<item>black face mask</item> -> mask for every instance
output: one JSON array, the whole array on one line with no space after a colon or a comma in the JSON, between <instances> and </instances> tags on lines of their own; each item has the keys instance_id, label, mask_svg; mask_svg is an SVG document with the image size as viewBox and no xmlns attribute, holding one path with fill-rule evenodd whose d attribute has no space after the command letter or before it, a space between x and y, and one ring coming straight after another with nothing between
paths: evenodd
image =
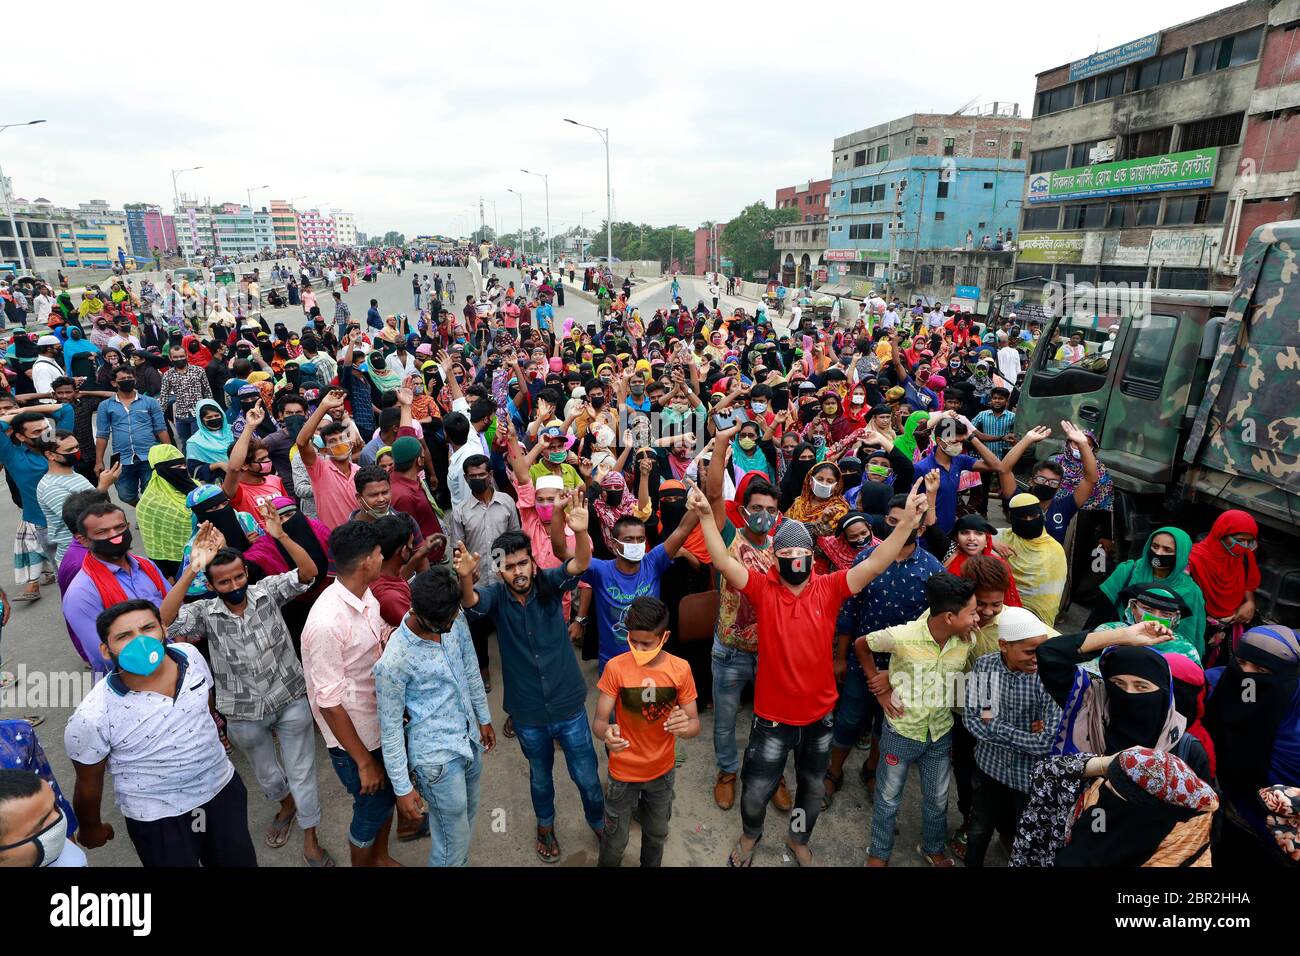
<instances>
[{"instance_id":1,"label":"black face mask","mask_svg":"<svg viewBox=\"0 0 1300 956\"><path fill-rule=\"evenodd\" d=\"M115 539L97 539L91 541L91 550L96 556L109 560L119 560L129 553L132 543L132 535L129 526L122 534Z\"/></svg>"},{"instance_id":2,"label":"black face mask","mask_svg":"<svg viewBox=\"0 0 1300 956\"><path fill-rule=\"evenodd\" d=\"M611 506L617 506L622 503L624 495L624 489L605 489L604 494L607 503Z\"/></svg>"},{"instance_id":3,"label":"black face mask","mask_svg":"<svg viewBox=\"0 0 1300 956\"><path fill-rule=\"evenodd\" d=\"M603 396L592 396L589 400L591 407L596 410L600 409L605 405L605 400Z\"/></svg>"},{"instance_id":4,"label":"black face mask","mask_svg":"<svg viewBox=\"0 0 1300 956\"><path fill-rule=\"evenodd\" d=\"M244 400L239 403L242 410L246 412L250 410L258 404L258 399L254 399L250 400Z\"/></svg>"},{"instance_id":5,"label":"black face mask","mask_svg":"<svg viewBox=\"0 0 1300 956\"><path fill-rule=\"evenodd\" d=\"M1050 501L1055 497L1056 489L1045 485L1033 485L1031 491L1040 502L1046 502Z\"/></svg>"},{"instance_id":6,"label":"black face mask","mask_svg":"<svg viewBox=\"0 0 1300 956\"><path fill-rule=\"evenodd\" d=\"M307 420L306 416L296 414L287 416L284 420L284 428L287 433L296 437L301 431Z\"/></svg>"},{"instance_id":7,"label":"black face mask","mask_svg":"<svg viewBox=\"0 0 1300 956\"><path fill-rule=\"evenodd\" d=\"M469 488L473 494L480 494L487 490L489 486L490 479L485 477L467 477L466 480Z\"/></svg>"},{"instance_id":8,"label":"black face mask","mask_svg":"<svg viewBox=\"0 0 1300 956\"><path fill-rule=\"evenodd\" d=\"M812 568L812 560L810 556L790 557L781 557L777 556L780 577L791 585L797 586L805 582L810 577Z\"/></svg>"},{"instance_id":9,"label":"black face mask","mask_svg":"<svg viewBox=\"0 0 1300 956\"><path fill-rule=\"evenodd\" d=\"M133 377L121 378L118 382L118 392L125 394L129 394L135 391L136 385L136 379Z\"/></svg>"},{"instance_id":10,"label":"black face mask","mask_svg":"<svg viewBox=\"0 0 1300 956\"><path fill-rule=\"evenodd\" d=\"M800 406L799 411L799 419L805 424L811 423L821 411L820 405L816 403L808 403Z\"/></svg>"},{"instance_id":11,"label":"black face mask","mask_svg":"<svg viewBox=\"0 0 1300 956\"><path fill-rule=\"evenodd\" d=\"M217 592L222 601L229 606L237 606L245 601L248 589L247 585L227 592Z\"/></svg>"},{"instance_id":12,"label":"black face mask","mask_svg":"<svg viewBox=\"0 0 1300 956\"><path fill-rule=\"evenodd\" d=\"M224 420L223 418L205 418L203 421L203 426L208 429L214 431L220 431Z\"/></svg>"},{"instance_id":13,"label":"black face mask","mask_svg":"<svg viewBox=\"0 0 1300 956\"><path fill-rule=\"evenodd\" d=\"M1024 511L1018 510L1009 514L1011 529L1016 535L1027 540L1031 540L1040 536L1044 530L1044 519L1042 513L1031 514Z\"/></svg>"},{"instance_id":14,"label":"black face mask","mask_svg":"<svg viewBox=\"0 0 1300 956\"><path fill-rule=\"evenodd\" d=\"M180 359L174 359L170 360L171 367L175 369L183 369L187 367L188 363L186 359L182 358Z\"/></svg>"},{"instance_id":15,"label":"black face mask","mask_svg":"<svg viewBox=\"0 0 1300 956\"><path fill-rule=\"evenodd\" d=\"M1106 753L1115 753L1133 746L1150 747L1154 745L1166 718L1168 707L1168 692L1163 688L1147 693L1127 693L1110 684L1107 688L1108 716L1105 735Z\"/></svg>"},{"instance_id":16,"label":"black face mask","mask_svg":"<svg viewBox=\"0 0 1300 956\"><path fill-rule=\"evenodd\" d=\"M1155 570L1163 570L1172 571L1175 565L1177 554L1152 554L1150 559L1151 565Z\"/></svg>"}]
</instances>

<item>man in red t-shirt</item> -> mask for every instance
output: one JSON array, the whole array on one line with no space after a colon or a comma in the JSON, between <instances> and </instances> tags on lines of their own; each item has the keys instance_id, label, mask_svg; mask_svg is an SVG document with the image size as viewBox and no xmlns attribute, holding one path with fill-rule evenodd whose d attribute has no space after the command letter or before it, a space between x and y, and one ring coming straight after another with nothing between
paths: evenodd
<instances>
[{"instance_id":1,"label":"man in red t-shirt","mask_svg":"<svg viewBox=\"0 0 1300 956\"><path fill-rule=\"evenodd\" d=\"M393 469L390 479L392 509L404 512L415 520L426 539L445 533L422 486L419 475L423 459L423 448L418 439L410 436L401 436L392 445Z\"/></svg>"},{"instance_id":2,"label":"man in red t-shirt","mask_svg":"<svg viewBox=\"0 0 1300 956\"><path fill-rule=\"evenodd\" d=\"M813 861L807 845L818 817L824 792L823 778L830 761L833 711L837 696L833 658L834 630L840 607L848 597L858 593L893 562L923 518L928 501L918 480L907 501L906 516L868 559L835 574L817 575L812 572L813 536L802 523L787 519L778 527L771 546L777 564L764 575L754 574L729 552L718 530L706 495L696 486L690 490L690 506L702 516L700 524L715 570L749 601L757 621L759 649L755 681L754 718L742 768L741 812L743 832L728 861L728 866L749 866L763 828L766 806L777 787L789 754L793 750L797 784L787 844L801 866Z\"/></svg>"},{"instance_id":3,"label":"man in red t-shirt","mask_svg":"<svg viewBox=\"0 0 1300 956\"><path fill-rule=\"evenodd\" d=\"M287 497L282 481L275 473L269 450L254 434L265 418L265 410L260 401L245 413L246 427L230 452L222 489L236 510L250 513L261 526L263 521L258 503L264 500L269 503L278 497Z\"/></svg>"}]
</instances>

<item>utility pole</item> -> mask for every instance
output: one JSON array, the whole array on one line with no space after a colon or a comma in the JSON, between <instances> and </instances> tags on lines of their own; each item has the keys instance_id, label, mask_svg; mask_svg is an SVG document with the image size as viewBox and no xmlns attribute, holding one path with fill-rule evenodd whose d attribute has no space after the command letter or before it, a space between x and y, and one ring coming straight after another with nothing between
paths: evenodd
<instances>
[{"instance_id":1,"label":"utility pole","mask_svg":"<svg viewBox=\"0 0 1300 956\"><path fill-rule=\"evenodd\" d=\"M914 290L918 282L917 275L920 242L924 211L925 184L926 180L924 170L921 175L920 195L916 234L914 242L914 252L910 287Z\"/></svg>"},{"instance_id":2,"label":"utility pole","mask_svg":"<svg viewBox=\"0 0 1300 956\"><path fill-rule=\"evenodd\" d=\"M479 204L480 226L479 239L481 244L485 239L485 226L484 203L482 197L479 197Z\"/></svg>"}]
</instances>

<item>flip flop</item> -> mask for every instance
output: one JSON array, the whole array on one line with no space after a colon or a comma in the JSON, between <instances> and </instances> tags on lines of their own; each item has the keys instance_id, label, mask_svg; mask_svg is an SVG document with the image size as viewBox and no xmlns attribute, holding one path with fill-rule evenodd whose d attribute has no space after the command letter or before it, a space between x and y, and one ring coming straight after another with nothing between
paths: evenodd
<instances>
[{"instance_id":1,"label":"flip flop","mask_svg":"<svg viewBox=\"0 0 1300 956\"><path fill-rule=\"evenodd\" d=\"M538 842L545 845L545 850L537 848L537 855L544 863L553 864L559 861L561 854L560 847L553 828L549 829L545 834L539 827L537 835ZM554 855L549 854L553 849Z\"/></svg>"},{"instance_id":2,"label":"flip flop","mask_svg":"<svg viewBox=\"0 0 1300 956\"><path fill-rule=\"evenodd\" d=\"M38 591L36 592L22 592L10 598L11 603L31 603L40 600L43 595Z\"/></svg>"},{"instance_id":3,"label":"flip flop","mask_svg":"<svg viewBox=\"0 0 1300 956\"><path fill-rule=\"evenodd\" d=\"M503 727L503 735L508 738L515 738L515 732L512 717L508 717Z\"/></svg>"},{"instance_id":4,"label":"flip flop","mask_svg":"<svg viewBox=\"0 0 1300 956\"><path fill-rule=\"evenodd\" d=\"M45 721L45 717L42 715L36 714L38 715L28 715L21 718L29 723L33 727L39 726Z\"/></svg>"},{"instance_id":5,"label":"flip flop","mask_svg":"<svg viewBox=\"0 0 1300 956\"><path fill-rule=\"evenodd\" d=\"M265 834L265 842L267 846L273 849L281 848L288 843L289 833L296 815L296 811L287 819L283 820L276 818L269 824Z\"/></svg>"},{"instance_id":6,"label":"flip flop","mask_svg":"<svg viewBox=\"0 0 1300 956\"><path fill-rule=\"evenodd\" d=\"M727 861L728 868L745 868L752 867L752 861L754 853L761 840L761 836L755 842L748 855L743 855L739 839L730 854Z\"/></svg>"},{"instance_id":7,"label":"flip flop","mask_svg":"<svg viewBox=\"0 0 1300 956\"><path fill-rule=\"evenodd\" d=\"M322 857L318 860L313 860L304 854L304 862L311 868L333 868L337 866L336 862L328 850L322 847Z\"/></svg>"}]
</instances>

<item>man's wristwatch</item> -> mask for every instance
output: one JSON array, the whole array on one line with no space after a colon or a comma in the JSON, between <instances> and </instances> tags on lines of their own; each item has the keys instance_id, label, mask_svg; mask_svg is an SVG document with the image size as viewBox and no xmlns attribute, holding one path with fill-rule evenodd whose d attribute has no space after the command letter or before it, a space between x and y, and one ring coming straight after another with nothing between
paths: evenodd
<instances>
[{"instance_id":1,"label":"man's wristwatch","mask_svg":"<svg viewBox=\"0 0 1300 956\"><path fill-rule=\"evenodd\" d=\"M575 616L571 623L576 623L584 626L587 624L588 616Z\"/></svg>"}]
</instances>

